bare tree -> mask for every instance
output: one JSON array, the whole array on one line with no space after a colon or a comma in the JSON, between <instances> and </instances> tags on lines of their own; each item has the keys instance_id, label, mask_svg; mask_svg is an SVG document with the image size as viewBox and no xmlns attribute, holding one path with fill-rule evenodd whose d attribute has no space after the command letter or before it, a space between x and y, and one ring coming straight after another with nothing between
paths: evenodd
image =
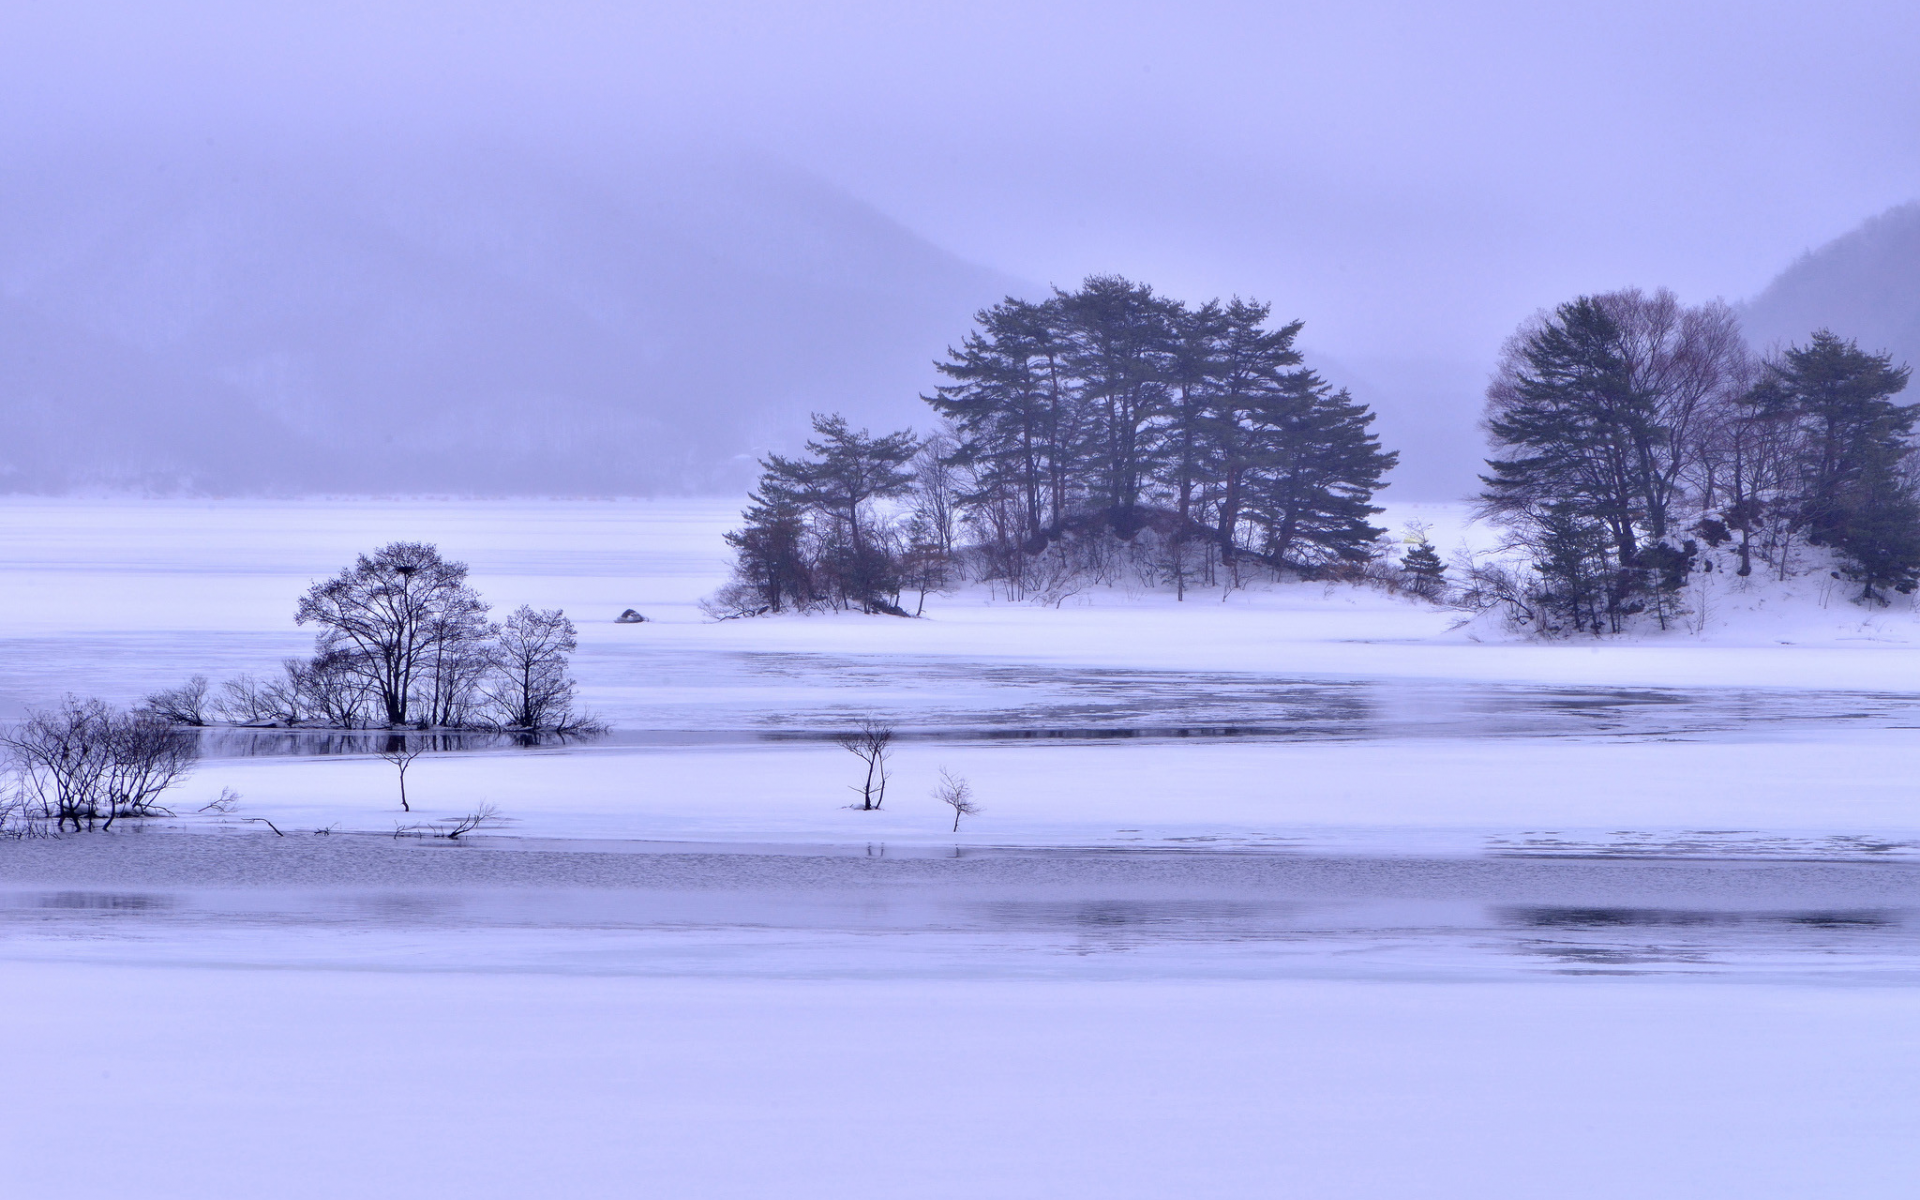
<instances>
[{"instance_id":1,"label":"bare tree","mask_svg":"<svg viewBox=\"0 0 1920 1200\"><path fill-rule=\"evenodd\" d=\"M245 673L222 683L221 693L212 703L212 709L221 719L234 724L255 724L265 722L296 722L302 714L293 674L296 667L305 668L298 660L287 660L281 679L264 681Z\"/></svg>"},{"instance_id":2,"label":"bare tree","mask_svg":"<svg viewBox=\"0 0 1920 1200\"><path fill-rule=\"evenodd\" d=\"M149 714L114 713L103 701L69 696L55 708L34 710L0 741L7 751L23 797L38 816L54 820L59 828L88 829L103 821L107 828L119 817L143 817L166 812L157 805L159 796L189 773L197 756L197 743L163 719Z\"/></svg>"},{"instance_id":3,"label":"bare tree","mask_svg":"<svg viewBox=\"0 0 1920 1200\"><path fill-rule=\"evenodd\" d=\"M229 815L235 811L241 798L240 794L229 786L223 787L218 797L197 809L199 813L213 812L222 815Z\"/></svg>"},{"instance_id":4,"label":"bare tree","mask_svg":"<svg viewBox=\"0 0 1920 1200\"><path fill-rule=\"evenodd\" d=\"M951 589L954 576L954 561L950 551L942 549L924 520L916 515L904 532L904 549L896 549L903 589L915 591L918 595L913 617L922 617L926 598L931 594L941 593Z\"/></svg>"},{"instance_id":5,"label":"bare tree","mask_svg":"<svg viewBox=\"0 0 1920 1200\"><path fill-rule=\"evenodd\" d=\"M158 796L190 773L199 753L196 742L162 719L144 713L112 718L108 727L108 769L104 779L108 829L119 816L143 817L166 812L157 805Z\"/></svg>"},{"instance_id":6,"label":"bare tree","mask_svg":"<svg viewBox=\"0 0 1920 1200\"><path fill-rule=\"evenodd\" d=\"M467 566L443 559L433 545L397 541L368 556L364 555L333 579L314 584L298 604L295 623L321 626L319 654L343 653L342 663L364 675L376 696L387 725L406 725L413 717L421 686L427 683L436 650L450 640L477 641L486 637L486 605L466 582Z\"/></svg>"},{"instance_id":7,"label":"bare tree","mask_svg":"<svg viewBox=\"0 0 1920 1200\"><path fill-rule=\"evenodd\" d=\"M935 797L952 808L954 815L952 831L957 833L962 817L976 814L980 809L973 799L971 785L965 778L954 775L943 767L940 772L940 782L934 790Z\"/></svg>"},{"instance_id":8,"label":"bare tree","mask_svg":"<svg viewBox=\"0 0 1920 1200\"><path fill-rule=\"evenodd\" d=\"M1537 576L1524 566L1511 565L1495 560L1485 560L1464 549L1455 558L1453 565L1461 577L1462 583L1452 606L1471 612L1504 609L1509 623L1518 626L1531 626L1543 620L1538 597L1540 589Z\"/></svg>"},{"instance_id":9,"label":"bare tree","mask_svg":"<svg viewBox=\"0 0 1920 1200\"><path fill-rule=\"evenodd\" d=\"M196 675L180 686L151 693L142 702L140 710L158 717L173 724L197 727L207 725L209 682L206 676Z\"/></svg>"},{"instance_id":10,"label":"bare tree","mask_svg":"<svg viewBox=\"0 0 1920 1200\"><path fill-rule=\"evenodd\" d=\"M300 717L336 727L353 728L374 724L378 715L378 693L362 657L352 648L337 645L325 648L308 660L288 659L283 662L289 692Z\"/></svg>"},{"instance_id":11,"label":"bare tree","mask_svg":"<svg viewBox=\"0 0 1920 1200\"><path fill-rule=\"evenodd\" d=\"M1647 531L1654 540L1670 536L1673 512L1691 482L1696 500L1702 497L1712 443L1712 426L1751 379L1750 355L1733 310L1721 300L1690 307L1682 305L1672 291L1662 288L1649 295L1633 288L1606 294L1598 298L1620 329L1622 354L1635 391L1650 400L1650 422L1633 430L1633 466L1644 502Z\"/></svg>"},{"instance_id":12,"label":"bare tree","mask_svg":"<svg viewBox=\"0 0 1920 1200\"><path fill-rule=\"evenodd\" d=\"M861 785L852 785L862 796L860 807L863 811L879 809L883 802L888 779L887 761L890 755L894 731L890 725L870 718L862 721L860 728L842 735L836 739L839 745L862 760L866 773Z\"/></svg>"},{"instance_id":13,"label":"bare tree","mask_svg":"<svg viewBox=\"0 0 1920 1200\"><path fill-rule=\"evenodd\" d=\"M949 430L940 430L923 442L912 460L913 482L910 493L912 517L925 529L922 539L947 557L954 553L962 497L962 474L955 462L960 443Z\"/></svg>"},{"instance_id":14,"label":"bare tree","mask_svg":"<svg viewBox=\"0 0 1920 1200\"><path fill-rule=\"evenodd\" d=\"M43 817L52 817L63 830L70 822L76 830L89 826L98 818L101 779L106 771L108 711L103 702L69 696L56 708L32 711L4 740L23 795L27 796Z\"/></svg>"},{"instance_id":15,"label":"bare tree","mask_svg":"<svg viewBox=\"0 0 1920 1200\"><path fill-rule=\"evenodd\" d=\"M568 657L576 648L575 628L560 609L539 610L523 605L502 622L497 630L488 692L496 719L507 728L537 731L568 729L574 722L572 707L575 686L568 668Z\"/></svg>"},{"instance_id":16,"label":"bare tree","mask_svg":"<svg viewBox=\"0 0 1920 1200\"><path fill-rule=\"evenodd\" d=\"M484 698L482 687L496 660L489 639L496 631L484 622L471 622L463 615L437 621L425 654L418 694L416 717L422 724L440 727L468 727L478 722L477 710Z\"/></svg>"},{"instance_id":17,"label":"bare tree","mask_svg":"<svg viewBox=\"0 0 1920 1200\"><path fill-rule=\"evenodd\" d=\"M414 761L427 751L425 740L416 741L403 734L393 734L388 737L385 748L378 753L378 757L396 767L398 778L400 801L404 812L411 812L406 790L406 774Z\"/></svg>"},{"instance_id":18,"label":"bare tree","mask_svg":"<svg viewBox=\"0 0 1920 1200\"><path fill-rule=\"evenodd\" d=\"M0 837L12 839L23 839L48 835L50 831L46 828L45 818L39 815L25 796L15 789L0 790Z\"/></svg>"}]
</instances>

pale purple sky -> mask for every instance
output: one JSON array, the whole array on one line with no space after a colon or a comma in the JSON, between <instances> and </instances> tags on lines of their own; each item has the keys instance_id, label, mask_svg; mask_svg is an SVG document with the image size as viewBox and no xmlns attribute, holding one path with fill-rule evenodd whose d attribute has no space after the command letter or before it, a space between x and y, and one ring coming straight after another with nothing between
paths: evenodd
<instances>
[{"instance_id":1,"label":"pale purple sky","mask_svg":"<svg viewBox=\"0 0 1920 1200\"><path fill-rule=\"evenodd\" d=\"M379 4L18 4L0 19L0 95L17 133L174 119L345 127L475 127L588 144L667 137L767 152L816 172L960 255L1042 283L1119 269L1179 293L1254 292L1310 319L1315 341L1338 353L1478 357L1526 311L1583 289L1668 283L1689 297L1750 295L1797 253L1920 191L1920 8L1910 3L775 4Z\"/></svg>"},{"instance_id":2,"label":"pale purple sky","mask_svg":"<svg viewBox=\"0 0 1920 1200\"><path fill-rule=\"evenodd\" d=\"M510 138L590 156L631 156L657 144L788 163L873 206L951 253L1036 284L1071 284L1090 272L1121 271L1188 299L1235 292L1274 301L1279 316L1306 318L1305 345L1383 399L1403 441L1433 442L1470 484L1478 385L1502 338L1531 311L1588 290L1669 285L1688 300L1749 297L1796 256L1920 190L1920 3L1326 3L623 4L554 0L537 3L72 3L0 10L0 145L205 133L268 142L318 131L336 138Z\"/></svg>"}]
</instances>

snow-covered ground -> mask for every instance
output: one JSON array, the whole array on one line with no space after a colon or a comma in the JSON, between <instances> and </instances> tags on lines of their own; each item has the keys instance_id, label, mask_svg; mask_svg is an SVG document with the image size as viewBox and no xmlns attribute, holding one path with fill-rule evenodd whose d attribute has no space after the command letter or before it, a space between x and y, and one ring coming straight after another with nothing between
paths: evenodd
<instances>
[{"instance_id":1,"label":"snow-covered ground","mask_svg":"<svg viewBox=\"0 0 1920 1200\"><path fill-rule=\"evenodd\" d=\"M290 616L304 587L389 539L435 540L498 608L564 606L580 626L582 697L616 732L590 745L438 752L413 766L403 818L386 763L285 738L221 735L161 828L0 847L0 1002L18 1029L45 1013L100 1011L75 1038L29 1037L11 1055L4 1142L24 1195L1325 1196L1901 1196L1920 1162L1919 1043L1918 620L1909 602L1867 613L1818 575L1787 585L1711 576L1687 628L1626 639L1545 644L1379 592L1300 585L1192 597L1099 590L1048 608L965 594L931 601L928 620L816 617L710 623L695 605L723 579L734 505L710 502L151 502L0 500L0 719L70 690L126 701L195 673L265 672L311 643ZM880 813L849 809L852 759L826 736L867 714L900 728L894 783ZM35 1132L45 1112L126 1112L110 1154L55 1155ZM513 822L475 845L375 836L494 804ZM1452 508L1395 509L1388 523L1423 522L1442 551L1493 540ZM941 767L969 777L984 809L957 834L928 790ZM195 811L224 787L242 794L233 813Z\"/></svg>"},{"instance_id":2,"label":"snow-covered ground","mask_svg":"<svg viewBox=\"0 0 1920 1200\"><path fill-rule=\"evenodd\" d=\"M961 844L1135 845L1197 839L1431 851L1550 838L1576 845L1698 844L1701 836L1802 848L1840 838L1904 848L1920 834L1911 778L1912 725L1920 725L1920 623L1909 604L1868 613L1814 582L1729 588L1707 606L1723 627L1622 640L1542 644L1460 625L1460 614L1367 590L1300 585L1173 599L1100 589L1054 607L993 602L979 592L935 600L925 621L835 616L711 622L695 606L724 576L732 505L714 502L384 503L128 503L14 500L3 504L0 703L12 712L71 690L127 701L196 673L268 672L311 641L289 618L303 587L388 539L423 538L473 565L475 583L496 606L564 606L580 625L582 700L616 727L604 742L561 750L449 753L416 763L408 783L433 818L496 804L520 836L951 844L945 812L927 793L942 766L972 779L985 810L962 830ZM229 786L243 793L242 813L300 827L390 832L398 815L386 764L352 755L293 764L278 758L211 758L185 794L187 810ZM888 807L878 814L847 811L850 759L823 737L869 714L892 719L902 735ZM1422 521L1442 546L1474 538L1458 510L1432 506L1389 514L1389 524ZM275 739L226 739L215 754L282 748ZM629 606L650 618L638 626L612 620Z\"/></svg>"}]
</instances>

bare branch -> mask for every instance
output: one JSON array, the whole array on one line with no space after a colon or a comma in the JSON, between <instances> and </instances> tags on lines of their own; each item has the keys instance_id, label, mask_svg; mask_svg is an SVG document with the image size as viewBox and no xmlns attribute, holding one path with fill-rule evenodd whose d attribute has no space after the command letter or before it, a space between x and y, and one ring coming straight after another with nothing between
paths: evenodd
<instances>
[{"instance_id":1,"label":"bare branch","mask_svg":"<svg viewBox=\"0 0 1920 1200\"><path fill-rule=\"evenodd\" d=\"M861 784L851 786L861 797L860 809L864 811L879 809L883 803L888 779L888 764L894 732L890 725L871 718L862 721L859 729L840 735L836 740L837 744L862 760L865 767L864 779Z\"/></svg>"},{"instance_id":2,"label":"bare branch","mask_svg":"<svg viewBox=\"0 0 1920 1200\"><path fill-rule=\"evenodd\" d=\"M972 800L972 790L969 782L963 777L957 776L943 767L940 772L940 782L932 792L935 797L952 808L954 815L952 831L958 833L961 817L977 814L981 808Z\"/></svg>"}]
</instances>

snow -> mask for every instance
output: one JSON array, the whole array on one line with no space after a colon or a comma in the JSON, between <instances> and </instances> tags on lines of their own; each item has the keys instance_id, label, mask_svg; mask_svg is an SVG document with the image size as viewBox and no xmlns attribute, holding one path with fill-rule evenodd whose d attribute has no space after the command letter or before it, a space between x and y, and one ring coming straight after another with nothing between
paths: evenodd
<instances>
[{"instance_id":1,"label":"snow","mask_svg":"<svg viewBox=\"0 0 1920 1200\"><path fill-rule=\"evenodd\" d=\"M244 740L216 741L166 823L88 839L0 844L0 1009L21 1029L44 1013L88 1013L70 1036L15 1039L1 1140L21 1195L1328 1196L1904 1196L1917 1161L1915 929L1920 810L1912 795L1917 619L1911 602L1864 611L1817 574L1786 584L1713 574L1697 628L1552 644L1380 591L1300 585L1194 597L1101 588L1049 609L972 592L931 601L926 621L820 616L712 623L696 607L724 576L733 502L0 499L0 718L70 690L125 702L196 673L268 672L311 642L290 620L300 590L386 540L435 540L497 608L563 606L580 626L582 699L616 726L607 740L558 748L437 751L408 773L418 813L399 813L391 767L364 754L246 756ZM881 812L852 811L853 760L824 736L870 713L899 726L893 783ZM383 835L494 804L513 822L469 845ZM106 1152L57 1152L44 1113L120 1113ZM1401 506L1387 523L1423 522L1440 549L1493 542L1456 507ZM984 810L957 833L929 790L942 766L971 779ZM196 811L224 787L243 796L233 814Z\"/></svg>"},{"instance_id":2,"label":"snow","mask_svg":"<svg viewBox=\"0 0 1920 1200\"><path fill-rule=\"evenodd\" d=\"M944 839L950 815L927 795L940 766L970 777L986 810L962 829L961 844L1146 844L1178 839L1469 850L1541 835L1587 845L1675 838L1695 829L1761 830L1798 840L1844 837L1903 844L1920 838L1920 809L1906 797L1917 623L1910 605L1868 613L1805 583L1799 590L1749 586L1764 623L1739 626L1730 598L1712 604L1727 630L1551 644L1456 628L1460 614L1372 590L1315 586L1251 589L1177 605L1166 594L1098 590L1058 608L993 601L979 592L936 600L926 621L830 616L711 622L694 605L725 576L724 531L735 507L717 502L125 502L12 499L0 565L15 582L0 604L8 660L0 695L14 710L72 689L127 700L195 673L266 672L310 642L289 620L294 596L360 551L394 538L424 538L472 564L476 584L496 606L564 606L581 626L583 700L619 731L607 743L555 752L439 754L416 764L408 781L431 819L498 805L520 836L913 843ZM398 820L389 767L367 757L320 761L210 760L184 795L193 808L230 786L244 794L242 813L298 827L390 832ZM831 732L873 712L894 719L902 735L888 808L877 814L846 811L849 758L825 740L764 740L773 734ZM1437 539L1478 537L1456 509L1426 505L1389 514L1389 524L1420 520ZM1097 733L1169 727L1188 737L1102 740ZM1011 731L1070 734L1027 744L978 736ZM1277 730L1250 738L1205 737L1211 729ZM642 626L615 622L630 605L650 617Z\"/></svg>"},{"instance_id":3,"label":"snow","mask_svg":"<svg viewBox=\"0 0 1920 1200\"><path fill-rule=\"evenodd\" d=\"M27 1039L10 1053L3 1131L13 1194L78 1199L129 1195L329 1197L1033 1197L1303 1196L1320 1197L1901 1197L1909 1194L1920 1145L1911 1086L1920 1057L1911 992L1584 981L1578 987L1287 982L1236 985L1019 983L607 981L548 975L468 975L6 967L8 1001L32 1012L88 1012L105 996L138 994L142 1022L95 1021L69 1039ZM104 1143L63 1147L45 1140L48 1113L123 1114Z\"/></svg>"}]
</instances>

